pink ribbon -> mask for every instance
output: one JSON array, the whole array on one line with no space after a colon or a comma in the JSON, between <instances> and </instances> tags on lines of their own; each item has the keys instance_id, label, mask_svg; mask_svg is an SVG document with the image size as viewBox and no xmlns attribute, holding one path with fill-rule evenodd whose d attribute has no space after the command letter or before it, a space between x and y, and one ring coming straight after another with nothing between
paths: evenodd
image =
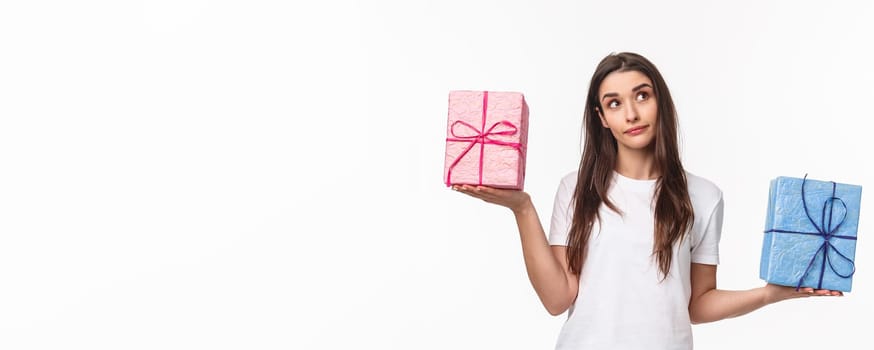
<instances>
[{"instance_id":1,"label":"pink ribbon","mask_svg":"<svg viewBox=\"0 0 874 350\"><path fill-rule=\"evenodd\" d=\"M450 128L450 132L453 138L446 138L446 141L465 142L470 143L451 164L447 173L446 186L450 186L450 182L452 170L469 151L473 148L476 143L480 144L479 168L479 176L478 185L482 185L483 165L484 148L485 144L495 144L514 148L521 153L523 152L521 143L500 141L489 138L489 136L498 135L512 135L518 132L517 126L506 120L502 120L493 124L484 132L485 128L488 98L488 91L484 91L483 96L482 121L482 129L478 129L466 122L459 120L454 122ZM456 134L456 125L462 125L473 131L474 135L461 136ZM493 130L501 124L510 128L509 130L497 131Z\"/></svg>"}]
</instances>

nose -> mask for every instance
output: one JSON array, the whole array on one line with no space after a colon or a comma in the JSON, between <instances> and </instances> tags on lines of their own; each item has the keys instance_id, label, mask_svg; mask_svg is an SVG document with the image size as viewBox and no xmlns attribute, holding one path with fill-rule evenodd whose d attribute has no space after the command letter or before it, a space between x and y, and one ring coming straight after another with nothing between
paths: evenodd
<instances>
[{"instance_id":1,"label":"nose","mask_svg":"<svg viewBox=\"0 0 874 350\"><path fill-rule=\"evenodd\" d=\"M637 109L634 102L633 101L625 104L626 108L624 110L625 114L625 118L627 122L632 123L639 120L640 118Z\"/></svg>"}]
</instances>

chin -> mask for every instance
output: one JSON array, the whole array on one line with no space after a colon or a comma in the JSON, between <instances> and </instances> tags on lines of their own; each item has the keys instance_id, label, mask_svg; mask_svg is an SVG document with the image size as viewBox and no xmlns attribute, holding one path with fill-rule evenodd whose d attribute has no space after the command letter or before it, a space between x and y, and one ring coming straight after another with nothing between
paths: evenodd
<instances>
[{"instance_id":1,"label":"chin","mask_svg":"<svg viewBox=\"0 0 874 350\"><path fill-rule=\"evenodd\" d=\"M654 143L654 138L649 138L651 139L643 140L634 140L630 142L624 143L623 142L624 146L630 149L638 150L642 150L651 147Z\"/></svg>"}]
</instances>

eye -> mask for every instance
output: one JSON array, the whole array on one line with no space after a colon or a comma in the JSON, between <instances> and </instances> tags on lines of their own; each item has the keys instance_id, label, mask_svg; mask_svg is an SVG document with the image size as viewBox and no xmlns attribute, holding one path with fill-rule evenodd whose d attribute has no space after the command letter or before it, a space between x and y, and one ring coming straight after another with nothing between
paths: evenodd
<instances>
[{"instance_id":1,"label":"eye","mask_svg":"<svg viewBox=\"0 0 874 350\"><path fill-rule=\"evenodd\" d=\"M649 93L645 92L641 92L636 95L637 102L638 101L643 101L648 99L649 97Z\"/></svg>"},{"instance_id":2,"label":"eye","mask_svg":"<svg viewBox=\"0 0 874 350\"><path fill-rule=\"evenodd\" d=\"M612 101L608 102L608 108L612 109L616 109L614 108L618 107L618 101L616 100L610 100Z\"/></svg>"}]
</instances>

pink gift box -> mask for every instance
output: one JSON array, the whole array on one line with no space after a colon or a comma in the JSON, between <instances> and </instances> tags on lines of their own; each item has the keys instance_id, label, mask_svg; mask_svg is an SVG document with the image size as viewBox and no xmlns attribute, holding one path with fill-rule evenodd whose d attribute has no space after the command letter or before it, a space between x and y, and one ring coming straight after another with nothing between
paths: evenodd
<instances>
[{"instance_id":1,"label":"pink gift box","mask_svg":"<svg viewBox=\"0 0 874 350\"><path fill-rule=\"evenodd\" d=\"M446 146L444 170L444 183L448 186L460 184L483 185L498 188L523 190L524 180L528 123L528 107L522 94L517 92L475 91L449 91L449 101Z\"/></svg>"}]
</instances>

